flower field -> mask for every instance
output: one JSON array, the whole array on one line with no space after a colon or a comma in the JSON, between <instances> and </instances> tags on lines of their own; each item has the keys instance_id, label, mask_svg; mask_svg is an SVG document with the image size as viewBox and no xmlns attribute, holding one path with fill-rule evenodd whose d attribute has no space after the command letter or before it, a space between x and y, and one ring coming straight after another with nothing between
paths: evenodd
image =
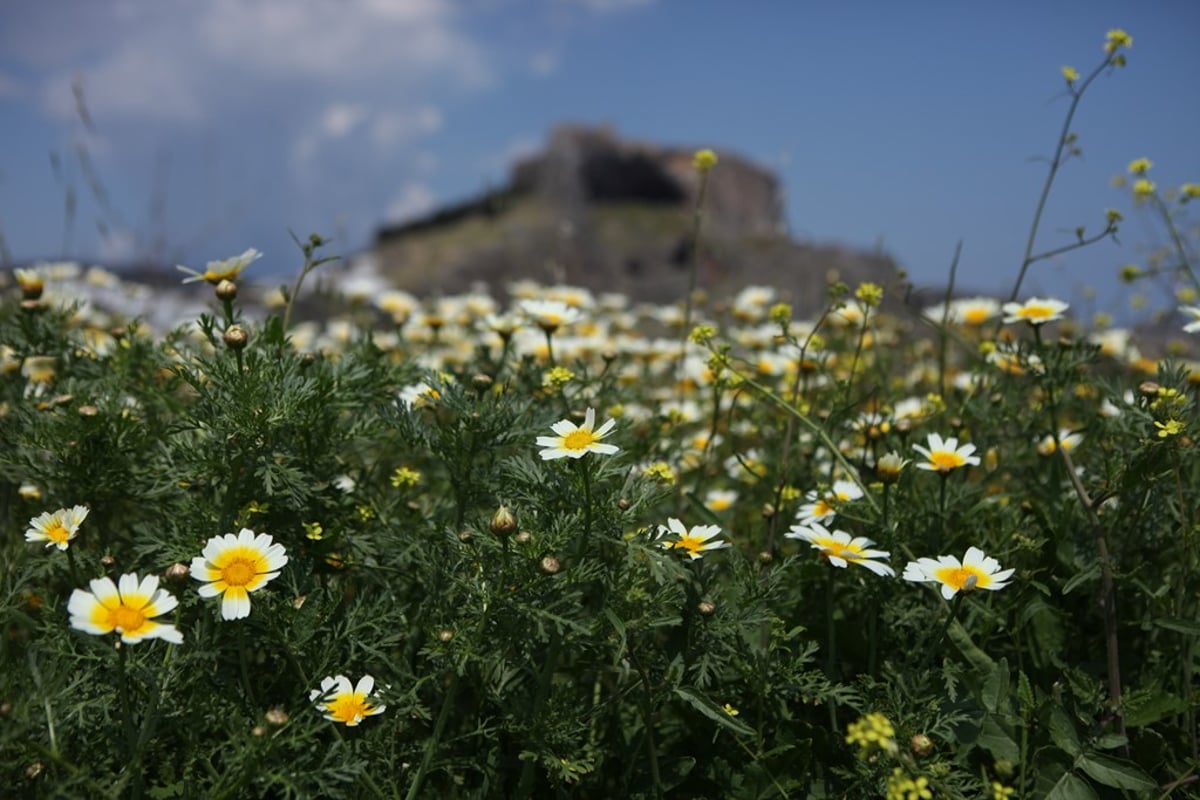
<instances>
[{"instance_id":1,"label":"flower field","mask_svg":"<svg viewBox=\"0 0 1200 800\"><path fill-rule=\"evenodd\" d=\"M120 288L120 277L65 264L18 271L0 303L0 564L0 782L13 797L258 798L1055 798L1186 797L1197 791L1200 595L1200 459L1195 442L1200 367L1181 350L1152 354L1131 334L1075 319L1067 302L1019 293L1032 245L1010 300L954 297L930 308L906 308L900 286L829 284L825 312L802 320L773 287L752 287L719 302L698 290L665 307L574 286L512 283L502 296L480 292L427 299L387 290L366 299L328 297L336 317L296 320L292 302L326 257L317 235L302 242L303 267L278 308L257 316L243 303L257 251L189 270L189 288L209 310L164 330L97 311L86 287ZM1112 31L1096 72L1064 74L1075 103L1095 76L1123 65L1128 35ZM1138 160L1132 194L1161 205L1171 226L1191 194L1159 194ZM1157 276L1194 292L1190 250L1184 240ZM695 162L701 176L721 166L704 152Z\"/></svg>"}]
</instances>

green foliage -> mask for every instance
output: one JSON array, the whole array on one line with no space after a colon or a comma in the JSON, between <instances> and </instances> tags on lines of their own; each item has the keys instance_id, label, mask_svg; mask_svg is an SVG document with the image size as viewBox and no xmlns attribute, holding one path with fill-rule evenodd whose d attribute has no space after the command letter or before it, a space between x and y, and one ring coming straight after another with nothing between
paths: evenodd
<instances>
[{"instance_id":1,"label":"green foliage","mask_svg":"<svg viewBox=\"0 0 1200 800\"><path fill-rule=\"evenodd\" d=\"M254 322L222 283L210 315L164 335L30 297L0 305L0 718L0 784L21 797L875 798L912 796L1098 798L1182 795L1196 771L1199 576L1197 371L1187 363L1106 352L1072 323L1002 325L993 306L978 320L943 308L898 318L883 311L880 287L837 287L817 320L794 320L772 290L756 287L721 305L647 310L571 287L533 288L534 299L569 299L583 319L559 326L546 315L573 316L566 305L498 318L489 296L443 297L400 315L382 300L336 330L291 326L291 308ZM127 573L154 577L180 603L157 620L181 632L182 643L88 632L72 594ZM269 536L288 558L251 596L248 617L225 619L229 600L198 593L213 538L246 530ZM38 529L39 514L77 505L89 512L63 550L21 535ZM370 676L373 691L331 708L324 678ZM932 433L976 448L937 472ZM319 236L301 242L305 263L290 299L324 258ZM1122 59L1120 44L1071 94ZM545 436L579 457L545 459ZM954 556L954 570L935 574L923 559ZM664 339L645 333L664 322L679 327Z\"/></svg>"}]
</instances>

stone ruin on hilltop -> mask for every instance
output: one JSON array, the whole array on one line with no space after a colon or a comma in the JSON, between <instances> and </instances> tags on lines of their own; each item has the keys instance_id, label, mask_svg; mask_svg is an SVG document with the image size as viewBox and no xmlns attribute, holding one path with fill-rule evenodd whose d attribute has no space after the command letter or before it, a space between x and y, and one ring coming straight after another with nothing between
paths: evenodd
<instances>
[{"instance_id":1,"label":"stone ruin on hilltop","mask_svg":"<svg viewBox=\"0 0 1200 800\"><path fill-rule=\"evenodd\" d=\"M695 150L621 139L611 128L572 125L555 129L543 151L513 165L507 185L414 220L379 230L372 255L381 274L398 287L419 294L460 292L480 281L499 292L511 280L522 278L578 284L599 291L619 291L638 301L668 302L681 298L686 290L691 252L690 233L699 177L691 162ZM827 283L832 274L852 286L867 279L891 288L898 283L892 259L836 246L821 246L793 241L787 233L779 181L771 172L735 154L719 151L720 163L711 171L697 262L699 286L713 293L732 293L746 285L763 284L781 289L801 314L818 311L825 304Z\"/></svg>"}]
</instances>

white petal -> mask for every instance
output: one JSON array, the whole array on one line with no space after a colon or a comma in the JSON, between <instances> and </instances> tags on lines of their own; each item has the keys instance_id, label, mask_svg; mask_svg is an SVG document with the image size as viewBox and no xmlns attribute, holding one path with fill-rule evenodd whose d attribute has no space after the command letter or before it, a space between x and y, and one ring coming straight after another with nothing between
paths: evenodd
<instances>
[{"instance_id":1,"label":"white petal","mask_svg":"<svg viewBox=\"0 0 1200 800\"><path fill-rule=\"evenodd\" d=\"M174 609L178 606L178 600L172 595L164 590L159 589L151 598L150 605L155 612L149 616L158 616L166 613Z\"/></svg>"},{"instance_id":2,"label":"white petal","mask_svg":"<svg viewBox=\"0 0 1200 800\"><path fill-rule=\"evenodd\" d=\"M93 612L100 604L93 594L76 588L71 595L68 604L68 612L73 616L89 619Z\"/></svg>"},{"instance_id":3,"label":"white petal","mask_svg":"<svg viewBox=\"0 0 1200 800\"><path fill-rule=\"evenodd\" d=\"M127 573L120 576L118 586L119 591L122 598L132 596L138 592L139 582L136 573Z\"/></svg>"},{"instance_id":4,"label":"white petal","mask_svg":"<svg viewBox=\"0 0 1200 800\"><path fill-rule=\"evenodd\" d=\"M139 593L147 597L153 597L158 587L159 580L157 575L151 574L143 578L138 588Z\"/></svg>"},{"instance_id":5,"label":"white petal","mask_svg":"<svg viewBox=\"0 0 1200 800\"><path fill-rule=\"evenodd\" d=\"M895 573L893 569L886 564L880 562L869 560L855 562L878 575L886 577L894 577Z\"/></svg>"},{"instance_id":6,"label":"white petal","mask_svg":"<svg viewBox=\"0 0 1200 800\"><path fill-rule=\"evenodd\" d=\"M118 588L111 579L107 577L96 579L89 581L89 586L93 595L103 604L115 603L119 601L119 595Z\"/></svg>"},{"instance_id":7,"label":"white petal","mask_svg":"<svg viewBox=\"0 0 1200 800\"><path fill-rule=\"evenodd\" d=\"M243 591L227 591L223 595L221 614L223 619L228 620L244 619L250 615L250 601L248 595Z\"/></svg>"},{"instance_id":8,"label":"white petal","mask_svg":"<svg viewBox=\"0 0 1200 800\"><path fill-rule=\"evenodd\" d=\"M355 688L355 692L367 695L371 693L374 687L374 677L368 674L363 676L358 682Z\"/></svg>"}]
</instances>

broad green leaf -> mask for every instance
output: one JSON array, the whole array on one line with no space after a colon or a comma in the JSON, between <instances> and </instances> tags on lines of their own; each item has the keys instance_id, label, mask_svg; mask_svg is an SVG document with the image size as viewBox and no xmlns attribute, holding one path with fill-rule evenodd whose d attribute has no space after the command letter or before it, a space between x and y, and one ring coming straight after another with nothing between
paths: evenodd
<instances>
[{"instance_id":1,"label":"broad green leaf","mask_svg":"<svg viewBox=\"0 0 1200 800\"><path fill-rule=\"evenodd\" d=\"M752 728L739 721L733 716L694 689L687 687L679 687L674 690L675 694L702 714L726 728L740 735L752 736L756 733Z\"/></svg>"},{"instance_id":2,"label":"broad green leaf","mask_svg":"<svg viewBox=\"0 0 1200 800\"><path fill-rule=\"evenodd\" d=\"M1099 783L1116 788L1142 791L1155 788L1157 784L1142 770L1133 763L1109 756L1092 753L1085 753L1076 760L1076 765Z\"/></svg>"},{"instance_id":3,"label":"broad green leaf","mask_svg":"<svg viewBox=\"0 0 1200 800\"><path fill-rule=\"evenodd\" d=\"M1019 761L1020 755L1019 747L1010 734L993 717L989 716L983 722L975 743L992 754L994 758L1006 760L1014 762Z\"/></svg>"},{"instance_id":4,"label":"broad green leaf","mask_svg":"<svg viewBox=\"0 0 1200 800\"><path fill-rule=\"evenodd\" d=\"M664 761L661 768L661 781L663 789L671 789L683 782L696 765L696 759L692 757L681 757L676 759Z\"/></svg>"},{"instance_id":5,"label":"broad green leaf","mask_svg":"<svg viewBox=\"0 0 1200 800\"><path fill-rule=\"evenodd\" d=\"M1087 782L1067 771L1059 780L1044 800L1098 800L1096 793Z\"/></svg>"},{"instance_id":6,"label":"broad green leaf","mask_svg":"<svg viewBox=\"0 0 1200 800\"><path fill-rule=\"evenodd\" d=\"M968 633L959 621L955 620L950 625L947 631L948 638L952 641L962 654L979 673L989 673L995 668L995 661L973 643Z\"/></svg>"},{"instance_id":7,"label":"broad green leaf","mask_svg":"<svg viewBox=\"0 0 1200 800\"><path fill-rule=\"evenodd\" d=\"M1099 563L1092 563L1089 567L1077 573L1065 583L1062 589L1062 594L1065 596L1081 586L1083 584L1094 580L1100 576L1101 569Z\"/></svg>"},{"instance_id":8,"label":"broad green leaf","mask_svg":"<svg viewBox=\"0 0 1200 800\"><path fill-rule=\"evenodd\" d=\"M986 709L990 712L995 713L1007 698L1009 689L1010 677L1007 660L1002 658L996 665L985 680L982 689L982 701Z\"/></svg>"},{"instance_id":9,"label":"broad green leaf","mask_svg":"<svg viewBox=\"0 0 1200 800\"><path fill-rule=\"evenodd\" d=\"M1058 707L1052 707L1049 711L1046 723L1052 741L1062 750L1073 757L1078 757L1082 751L1074 724L1064 710Z\"/></svg>"}]
</instances>

